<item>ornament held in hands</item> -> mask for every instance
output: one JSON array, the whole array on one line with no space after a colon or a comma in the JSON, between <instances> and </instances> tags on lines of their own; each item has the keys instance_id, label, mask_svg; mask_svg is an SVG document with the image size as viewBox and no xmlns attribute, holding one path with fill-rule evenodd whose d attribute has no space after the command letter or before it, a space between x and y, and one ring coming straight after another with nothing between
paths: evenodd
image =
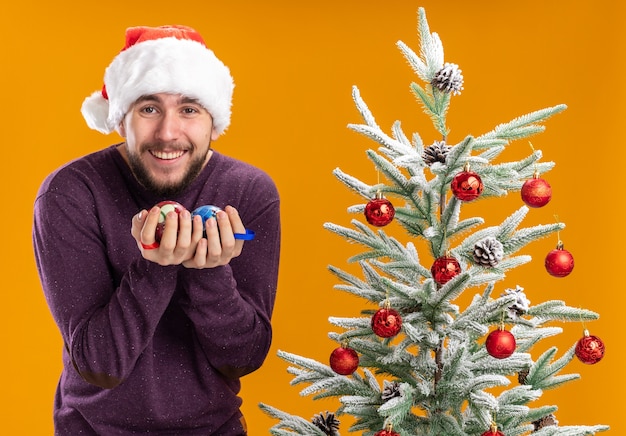
<instances>
[{"instance_id":1,"label":"ornament held in hands","mask_svg":"<svg viewBox=\"0 0 626 436\"><path fill-rule=\"evenodd\" d=\"M552 192L550 184L545 180L539 177L538 173L536 171L532 178L525 181L521 189L521 198L527 206L534 208L539 208L544 206L551 200Z\"/></svg>"},{"instance_id":2,"label":"ornament held in hands","mask_svg":"<svg viewBox=\"0 0 626 436\"><path fill-rule=\"evenodd\" d=\"M381 338L390 338L398 334L401 329L402 323L402 319L397 311L388 307L385 307L378 310L373 316L371 320L371 326L374 333Z\"/></svg>"},{"instance_id":3,"label":"ornament held in hands","mask_svg":"<svg viewBox=\"0 0 626 436\"><path fill-rule=\"evenodd\" d=\"M461 268L458 261L453 257L445 255L447 256L442 256L436 259L431 268L431 273L435 282L440 285L443 285L456 276L461 272Z\"/></svg>"},{"instance_id":4,"label":"ornament held in hands","mask_svg":"<svg viewBox=\"0 0 626 436\"><path fill-rule=\"evenodd\" d=\"M223 210L217 206L211 205L204 205L195 209L192 213L192 218L197 215L201 217L202 221L203 229L203 237L206 238L207 237L206 230L206 223L209 219L216 218L216 214ZM244 233L233 233L235 239L247 241L253 240L255 236L255 232L251 230L246 229Z\"/></svg>"},{"instance_id":5,"label":"ornament held in hands","mask_svg":"<svg viewBox=\"0 0 626 436\"><path fill-rule=\"evenodd\" d=\"M332 351L330 358L330 366L332 370L341 375L349 375L355 372L359 364L359 357L355 350L346 346L341 346Z\"/></svg>"},{"instance_id":6,"label":"ornament held in hands","mask_svg":"<svg viewBox=\"0 0 626 436\"><path fill-rule=\"evenodd\" d=\"M605 351L605 346L602 340L596 336L590 335L588 330L584 330L584 335L578 342L575 349L575 354L582 363L589 364L594 364L598 362L603 358Z\"/></svg>"},{"instance_id":7,"label":"ornament held in hands","mask_svg":"<svg viewBox=\"0 0 626 436\"><path fill-rule=\"evenodd\" d=\"M158 244L161 240L165 227L165 221L166 217L170 212L174 212L178 214L186 208L177 202L168 200L160 202L156 205L160 208L160 212L156 229L155 235L155 239Z\"/></svg>"},{"instance_id":8,"label":"ornament held in hands","mask_svg":"<svg viewBox=\"0 0 626 436\"><path fill-rule=\"evenodd\" d=\"M570 274L574 267L574 259L571 253L563 248L563 244L559 242L556 248L548 253L545 259L545 268L550 275L561 278Z\"/></svg>"},{"instance_id":9,"label":"ornament held in hands","mask_svg":"<svg viewBox=\"0 0 626 436\"><path fill-rule=\"evenodd\" d=\"M514 335L502 327L491 332L488 336L485 343L487 351L491 356L498 359L502 359L510 357L514 353L516 346L516 341Z\"/></svg>"},{"instance_id":10,"label":"ornament held in hands","mask_svg":"<svg viewBox=\"0 0 626 436\"><path fill-rule=\"evenodd\" d=\"M203 237L207 238L206 237L206 229L205 225L207 220L212 218L216 218L216 213L222 210L222 209L216 206L210 205L205 205L197 208L192 212L192 218L195 216L200 216L202 220L203 228Z\"/></svg>"},{"instance_id":11,"label":"ornament held in hands","mask_svg":"<svg viewBox=\"0 0 626 436\"><path fill-rule=\"evenodd\" d=\"M383 197L381 193L377 191L376 197L368 202L365 207L365 212L364 210L365 217L368 223L374 226L381 227L385 226L391 222L395 215L395 209L391 202Z\"/></svg>"}]
</instances>

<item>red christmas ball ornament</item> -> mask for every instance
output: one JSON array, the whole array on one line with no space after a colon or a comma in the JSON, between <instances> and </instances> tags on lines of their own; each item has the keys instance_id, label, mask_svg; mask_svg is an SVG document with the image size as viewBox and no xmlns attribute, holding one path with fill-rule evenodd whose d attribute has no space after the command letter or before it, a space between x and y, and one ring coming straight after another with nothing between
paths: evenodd
<instances>
[{"instance_id":1,"label":"red christmas ball ornament","mask_svg":"<svg viewBox=\"0 0 626 436\"><path fill-rule=\"evenodd\" d=\"M389 338L398 334L401 329L402 323L402 318L396 310L389 308L380 308L373 316L371 320L371 326L374 333L378 336L384 338Z\"/></svg>"},{"instance_id":2,"label":"red christmas ball ornament","mask_svg":"<svg viewBox=\"0 0 626 436\"><path fill-rule=\"evenodd\" d=\"M525 204L533 208L539 208L544 206L551 200L552 194L551 186L546 180L539 178L538 173L535 173L531 179L525 181L521 189L521 197Z\"/></svg>"},{"instance_id":3,"label":"red christmas ball ornament","mask_svg":"<svg viewBox=\"0 0 626 436\"><path fill-rule=\"evenodd\" d=\"M488 353L495 358L502 359L507 358L514 353L516 346L516 341L513 334L501 327L498 329L491 332L488 336L485 343L486 347Z\"/></svg>"},{"instance_id":4,"label":"red christmas ball ornament","mask_svg":"<svg viewBox=\"0 0 626 436\"><path fill-rule=\"evenodd\" d=\"M155 239L157 243L161 240L164 231L165 225L165 219L169 212L174 212L178 214L184 210L185 210L184 206L174 201L161 201L156 206L160 207L160 212L156 229L155 235Z\"/></svg>"},{"instance_id":5,"label":"red christmas ball ornament","mask_svg":"<svg viewBox=\"0 0 626 436\"><path fill-rule=\"evenodd\" d=\"M382 196L382 195L379 191L375 198L369 201L366 205L364 213L367 221L370 224L377 227L381 227L385 226L391 222L395 215L395 209L391 202Z\"/></svg>"},{"instance_id":6,"label":"red christmas ball ornament","mask_svg":"<svg viewBox=\"0 0 626 436\"><path fill-rule=\"evenodd\" d=\"M454 257L448 256L443 256L436 259L431 268L431 273L436 283L440 285L443 285L456 276L461 272L461 268L458 261Z\"/></svg>"},{"instance_id":7,"label":"red christmas ball ornament","mask_svg":"<svg viewBox=\"0 0 626 436\"><path fill-rule=\"evenodd\" d=\"M556 248L548 253L545 259L545 268L550 275L561 278L570 274L574 267L574 259L571 253L563 248L563 244L559 242Z\"/></svg>"},{"instance_id":8,"label":"red christmas ball ornament","mask_svg":"<svg viewBox=\"0 0 626 436\"><path fill-rule=\"evenodd\" d=\"M341 346L332 351L330 358L330 367L337 373L341 375L350 375L358 368L359 362L359 357L356 351L346 346Z\"/></svg>"},{"instance_id":9,"label":"red christmas ball ornament","mask_svg":"<svg viewBox=\"0 0 626 436\"><path fill-rule=\"evenodd\" d=\"M393 431L392 428L393 428L391 424L387 424L385 428L385 429L379 431L373 436L400 436L399 433Z\"/></svg>"},{"instance_id":10,"label":"red christmas ball ornament","mask_svg":"<svg viewBox=\"0 0 626 436\"><path fill-rule=\"evenodd\" d=\"M487 431L481 434L481 436L505 436L504 433L503 433L498 430L497 431L497 427L495 424L491 426L490 430Z\"/></svg>"},{"instance_id":11,"label":"red christmas ball ornament","mask_svg":"<svg viewBox=\"0 0 626 436\"><path fill-rule=\"evenodd\" d=\"M602 340L596 336L590 335L588 330L584 330L584 335L578 342L575 349L575 353L580 361L586 364L594 364L598 362L603 358L605 351L605 346Z\"/></svg>"},{"instance_id":12,"label":"red christmas ball ornament","mask_svg":"<svg viewBox=\"0 0 626 436\"><path fill-rule=\"evenodd\" d=\"M389 429L385 429L377 432L374 436L400 436L400 434Z\"/></svg>"},{"instance_id":13,"label":"red christmas ball ornament","mask_svg":"<svg viewBox=\"0 0 626 436\"><path fill-rule=\"evenodd\" d=\"M483 182L478 174L469 170L467 165L466 169L454 177L451 183L451 189L454 196L459 200L467 202L472 201L479 197L484 188Z\"/></svg>"}]
</instances>

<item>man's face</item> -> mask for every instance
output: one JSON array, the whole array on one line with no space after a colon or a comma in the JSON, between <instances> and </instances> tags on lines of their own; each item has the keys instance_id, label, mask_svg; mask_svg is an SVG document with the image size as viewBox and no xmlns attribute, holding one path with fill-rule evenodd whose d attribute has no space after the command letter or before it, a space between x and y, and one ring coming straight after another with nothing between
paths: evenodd
<instances>
[{"instance_id":1,"label":"man's face","mask_svg":"<svg viewBox=\"0 0 626 436\"><path fill-rule=\"evenodd\" d=\"M204 167L210 157L211 140L215 140L218 136L213 127L212 117L203 106L195 100L176 94L159 93L142 97L133 104L120 125L119 132L126 140L121 149L122 153L138 181L145 187L164 197L172 196L186 188L195 178Z\"/></svg>"}]
</instances>

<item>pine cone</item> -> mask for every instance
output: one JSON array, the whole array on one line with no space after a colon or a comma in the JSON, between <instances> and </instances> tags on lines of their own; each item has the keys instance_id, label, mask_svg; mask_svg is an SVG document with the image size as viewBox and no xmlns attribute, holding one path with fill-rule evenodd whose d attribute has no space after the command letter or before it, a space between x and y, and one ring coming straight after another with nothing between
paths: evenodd
<instances>
[{"instance_id":1,"label":"pine cone","mask_svg":"<svg viewBox=\"0 0 626 436\"><path fill-rule=\"evenodd\" d=\"M312 419L312 423L323 431L326 435L331 436L340 436L338 431L340 422L336 418L334 414L327 411L316 415Z\"/></svg>"},{"instance_id":2,"label":"pine cone","mask_svg":"<svg viewBox=\"0 0 626 436\"><path fill-rule=\"evenodd\" d=\"M451 93L454 95L460 94L463 89L463 77L460 70L456 64L450 63L445 63L442 69L437 72L431 82L431 85L443 92L447 93Z\"/></svg>"},{"instance_id":3,"label":"pine cone","mask_svg":"<svg viewBox=\"0 0 626 436\"><path fill-rule=\"evenodd\" d=\"M436 162L441 162L439 163L445 164L447 155L451 148L451 146L446 145L445 141L435 141L432 145L424 149L422 157L427 165L431 165Z\"/></svg>"},{"instance_id":4,"label":"pine cone","mask_svg":"<svg viewBox=\"0 0 626 436\"><path fill-rule=\"evenodd\" d=\"M389 382L385 379L383 382L383 391L381 395L383 401L387 401L395 397L402 396L399 388L399 384L397 381Z\"/></svg>"},{"instance_id":5,"label":"pine cone","mask_svg":"<svg viewBox=\"0 0 626 436\"><path fill-rule=\"evenodd\" d=\"M506 289L502 296L511 295L516 295L517 299L513 305L509 306L507 310L510 319L514 319L518 318L527 312L529 308L530 302L523 291L525 290L517 284L516 289Z\"/></svg>"},{"instance_id":6,"label":"pine cone","mask_svg":"<svg viewBox=\"0 0 626 436\"><path fill-rule=\"evenodd\" d=\"M522 369L524 370L520 370L518 374L518 381L521 385L525 385L526 383L527 377L529 373L529 370L527 369Z\"/></svg>"},{"instance_id":7,"label":"pine cone","mask_svg":"<svg viewBox=\"0 0 626 436\"><path fill-rule=\"evenodd\" d=\"M504 256L503 245L496 239L492 237L487 237L475 243L473 254L474 261L478 264L484 266L489 266L493 267L497 265Z\"/></svg>"},{"instance_id":8,"label":"pine cone","mask_svg":"<svg viewBox=\"0 0 626 436\"><path fill-rule=\"evenodd\" d=\"M554 426L558 425L558 421L554 415L550 414L536 421L535 421L531 423L534 425L534 429L533 433L547 426Z\"/></svg>"}]
</instances>

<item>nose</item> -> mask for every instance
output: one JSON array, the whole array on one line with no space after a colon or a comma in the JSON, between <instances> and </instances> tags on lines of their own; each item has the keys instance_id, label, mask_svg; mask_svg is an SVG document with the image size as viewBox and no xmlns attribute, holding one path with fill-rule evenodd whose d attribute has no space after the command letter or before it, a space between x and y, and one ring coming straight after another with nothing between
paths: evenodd
<instances>
[{"instance_id":1,"label":"nose","mask_svg":"<svg viewBox=\"0 0 626 436\"><path fill-rule=\"evenodd\" d=\"M155 135L159 140L164 141L173 141L179 138L181 130L181 121L177 115L177 114L166 110L163 114L158 123Z\"/></svg>"}]
</instances>

